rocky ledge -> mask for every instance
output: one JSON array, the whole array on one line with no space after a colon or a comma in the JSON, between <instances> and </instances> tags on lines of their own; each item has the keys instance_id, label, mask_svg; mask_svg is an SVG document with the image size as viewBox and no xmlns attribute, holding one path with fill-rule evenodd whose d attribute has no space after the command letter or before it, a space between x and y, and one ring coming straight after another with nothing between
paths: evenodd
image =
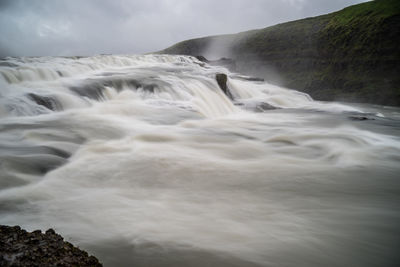
<instances>
[{"instance_id":1,"label":"rocky ledge","mask_svg":"<svg viewBox=\"0 0 400 267\"><path fill-rule=\"evenodd\" d=\"M0 225L0 266L103 266L94 256L89 256L87 252L81 250L70 243L65 241L62 236L58 234L52 229L50 229L43 233L39 229L30 233L22 229L18 226L8 226Z\"/></svg>"}]
</instances>

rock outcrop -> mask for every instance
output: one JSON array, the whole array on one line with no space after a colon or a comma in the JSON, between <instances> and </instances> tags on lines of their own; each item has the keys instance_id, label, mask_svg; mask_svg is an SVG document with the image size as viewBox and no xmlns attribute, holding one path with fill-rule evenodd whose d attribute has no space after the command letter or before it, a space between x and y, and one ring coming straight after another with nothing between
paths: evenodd
<instances>
[{"instance_id":1,"label":"rock outcrop","mask_svg":"<svg viewBox=\"0 0 400 267\"><path fill-rule=\"evenodd\" d=\"M222 73L220 73L216 74L216 77L215 77L218 84L221 89L225 94L226 95L232 100L234 99L227 85L227 79L228 79L227 75Z\"/></svg>"},{"instance_id":2,"label":"rock outcrop","mask_svg":"<svg viewBox=\"0 0 400 267\"><path fill-rule=\"evenodd\" d=\"M54 111L57 110L61 110L63 109L61 103L60 103L55 99L51 97L47 96L42 96L32 93L28 93L27 95L29 99L30 99L36 103L38 105L39 105L43 106L50 110Z\"/></svg>"},{"instance_id":3,"label":"rock outcrop","mask_svg":"<svg viewBox=\"0 0 400 267\"><path fill-rule=\"evenodd\" d=\"M89 256L87 252L81 250L70 243L63 240L63 237L53 231L55 230L50 229L43 233L39 230L34 231L30 233L22 229L18 226L13 226L15 227L0 225L0 266L86 266L94 267L103 265L93 256Z\"/></svg>"}]
</instances>

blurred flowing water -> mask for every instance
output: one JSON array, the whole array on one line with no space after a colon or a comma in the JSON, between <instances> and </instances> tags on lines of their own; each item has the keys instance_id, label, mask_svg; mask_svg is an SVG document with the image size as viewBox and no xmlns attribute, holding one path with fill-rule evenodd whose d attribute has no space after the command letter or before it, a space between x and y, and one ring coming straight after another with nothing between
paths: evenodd
<instances>
[{"instance_id":1,"label":"blurred flowing water","mask_svg":"<svg viewBox=\"0 0 400 267\"><path fill-rule=\"evenodd\" d=\"M399 266L400 228L400 109L391 107L334 103L313 101L308 95L262 82L254 81L221 67L210 66L192 57L159 55L129 56L104 56L63 58L59 57L7 58L0 61L0 224L19 225L29 230L53 228L70 241L98 257L107 266ZM227 73L231 100L222 92L214 78L217 73Z\"/></svg>"}]
</instances>

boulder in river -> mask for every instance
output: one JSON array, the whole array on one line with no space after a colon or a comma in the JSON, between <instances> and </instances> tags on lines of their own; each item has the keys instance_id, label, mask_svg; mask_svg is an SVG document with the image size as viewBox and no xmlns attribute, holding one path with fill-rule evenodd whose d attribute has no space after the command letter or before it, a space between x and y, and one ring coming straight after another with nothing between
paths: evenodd
<instances>
[{"instance_id":1,"label":"boulder in river","mask_svg":"<svg viewBox=\"0 0 400 267\"><path fill-rule=\"evenodd\" d=\"M222 91L232 100L233 100L233 97L227 85L227 75L222 73L220 73L216 74L216 77L215 77L218 84Z\"/></svg>"}]
</instances>

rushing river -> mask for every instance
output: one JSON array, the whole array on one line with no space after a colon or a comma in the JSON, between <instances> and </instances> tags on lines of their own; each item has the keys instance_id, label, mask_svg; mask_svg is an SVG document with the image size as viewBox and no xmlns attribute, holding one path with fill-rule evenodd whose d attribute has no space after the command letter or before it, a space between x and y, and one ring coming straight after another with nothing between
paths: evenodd
<instances>
[{"instance_id":1,"label":"rushing river","mask_svg":"<svg viewBox=\"0 0 400 267\"><path fill-rule=\"evenodd\" d=\"M308 95L235 74L222 67L210 66L192 57L157 55L131 56L104 56L77 58L47 57L27 58L8 58L0 61L0 224L19 225L29 230L53 228L68 240L95 255L107 266L378 266L399 266L400 254L400 108L313 101ZM219 87L215 78L217 73L226 73L231 100Z\"/></svg>"}]
</instances>

